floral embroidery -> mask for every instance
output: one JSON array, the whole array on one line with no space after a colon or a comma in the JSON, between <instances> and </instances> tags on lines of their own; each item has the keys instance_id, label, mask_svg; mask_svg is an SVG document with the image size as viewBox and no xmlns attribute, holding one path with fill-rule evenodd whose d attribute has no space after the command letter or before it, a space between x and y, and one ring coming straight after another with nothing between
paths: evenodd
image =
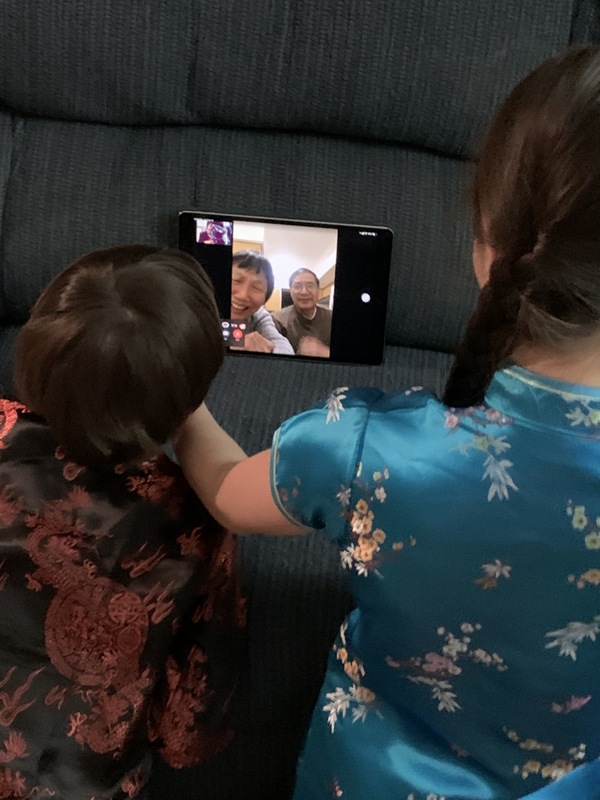
<instances>
[{"instance_id":1,"label":"floral embroidery","mask_svg":"<svg viewBox=\"0 0 600 800\"><path fill-rule=\"evenodd\" d=\"M354 704L352 711L352 721L353 723L366 718L370 706L375 699L374 693L364 686L354 685L350 685L348 692L338 686L335 691L325 695L330 702L323 706L323 711L329 712L328 721L333 734L335 731L335 727L339 713L344 718L351 704Z\"/></svg>"},{"instance_id":2,"label":"floral embroidery","mask_svg":"<svg viewBox=\"0 0 600 800\"><path fill-rule=\"evenodd\" d=\"M481 568L484 574L473 582L485 589L497 588L498 580L501 578L509 579L512 567L502 562L498 558L490 563L483 564Z\"/></svg>"},{"instance_id":3,"label":"floral embroidery","mask_svg":"<svg viewBox=\"0 0 600 800\"><path fill-rule=\"evenodd\" d=\"M578 589L582 589L587 584L595 586L600 586L600 569L596 568L591 568L584 572L577 578L573 575L569 575L568 578L569 582L576 583Z\"/></svg>"},{"instance_id":4,"label":"floral embroidery","mask_svg":"<svg viewBox=\"0 0 600 800\"><path fill-rule=\"evenodd\" d=\"M351 542L340 553L341 565L346 569L355 569L359 576L367 576L371 571L379 575L377 569L382 560L381 547L387 538L387 534L380 528L374 528L375 513L371 505L382 504L388 499L383 483L390 478L388 468L382 470L373 472L372 483L362 480L358 472L353 484L364 496L357 501L353 510L350 510L351 488L342 485L336 496L342 507L342 514L347 518L351 528ZM393 543L392 550L396 551L404 549L404 542L400 540ZM417 541L411 536L408 541L412 547Z\"/></svg>"},{"instance_id":5,"label":"floral embroidery","mask_svg":"<svg viewBox=\"0 0 600 800\"><path fill-rule=\"evenodd\" d=\"M546 649L559 647L559 656L567 656L576 661L578 645L588 637L591 641L595 641L597 635L600 631L600 615L596 615L593 622L586 623L575 621L569 622L566 627L545 633L545 637L555 637L555 640L545 645Z\"/></svg>"},{"instance_id":6,"label":"floral embroidery","mask_svg":"<svg viewBox=\"0 0 600 800\"><path fill-rule=\"evenodd\" d=\"M587 550L595 551L600 550L600 517L596 517L595 520L590 519L586 513L585 505L575 505L570 500L565 511L571 519L571 524L574 530L584 535L583 542ZM586 585L595 586L600 586L600 568L596 567L592 567L578 576L570 573L567 577L568 582L576 585L578 589L583 589Z\"/></svg>"},{"instance_id":7,"label":"floral embroidery","mask_svg":"<svg viewBox=\"0 0 600 800\"><path fill-rule=\"evenodd\" d=\"M406 678L413 683L431 687L432 697L438 701L438 711L454 712L460 709L450 676L460 676L463 670L458 661L466 658L475 663L494 668L501 672L508 669L501 657L495 653L490 654L481 648L471 649L472 634L481 629L482 625L465 622L461 626L461 638L441 626L437 631L438 635L443 636L445 644L441 647L441 653L433 652L426 653L423 657L413 657L403 660L398 660L388 656L385 663L391 668L411 672Z\"/></svg>"},{"instance_id":8,"label":"floral embroidery","mask_svg":"<svg viewBox=\"0 0 600 800\"><path fill-rule=\"evenodd\" d=\"M577 400L581 405L576 406L564 415L570 422L571 427L582 425L587 428L600 426L600 410L596 409L590 408L590 404L591 400L586 400L578 396Z\"/></svg>"},{"instance_id":9,"label":"floral embroidery","mask_svg":"<svg viewBox=\"0 0 600 800\"><path fill-rule=\"evenodd\" d=\"M365 674L364 664L357 658L352 658L348 651L346 637L347 625L345 621L340 629L341 648L336 643L333 648L337 658L343 665L344 671L353 682L346 691L343 687L337 687L335 691L325 694L330 703L325 704L322 710L328 713L328 723L333 734L335 729L339 714L344 718L347 712L352 706L352 723L359 721L364 721L369 711L375 707L376 697L373 692L360 683Z\"/></svg>"},{"instance_id":10,"label":"floral embroidery","mask_svg":"<svg viewBox=\"0 0 600 800\"><path fill-rule=\"evenodd\" d=\"M458 414L448 411L445 414L445 422L444 427L452 430L458 426L460 422L460 418Z\"/></svg>"},{"instance_id":11,"label":"floral embroidery","mask_svg":"<svg viewBox=\"0 0 600 800\"><path fill-rule=\"evenodd\" d=\"M594 531L586 535L585 540L585 544L588 549L595 550L600 549L600 534L598 531Z\"/></svg>"},{"instance_id":12,"label":"floral embroidery","mask_svg":"<svg viewBox=\"0 0 600 800\"><path fill-rule=\"evenodd\" d=\"M375 489L374 495L377 500L382 503L385 501L387 495L386 494L385 487L381 486Z\"/></svg>"},{"instance_id":13,"label":"floral embroidery","mask_svg":"<svg viewBox=\"0 0 600 800\"><path fill-rule=\"evenodd\" d=\"M12 731L2 744L2 749L0 749L0 763L7 763L15 759L27 757L29 755L27 751L27 745L21 733Z\"/></svg>"},{"instance_id":14,"label":"floral embroidery","mask_svg":"<svg viewBox=\"0 0 600 800\"><path fill-rule=\"evenodd\" d=\"M570 772L584 760L586 755L586 746L583 742L578 745L572 747L565 753L544 762L541 757L529 759L521 765L515 765L512 770L516 774L520 774L523 779L527 779L530 774L536 774L547 780L556 781ZM537 751L541 754L547 756L553 756L555 749L553 744L541 742L532 738L522 740L514 730L505 730L508 739L518 745L521 750L530 752Z\"/></svg>"},{"instance_id":15,"label":"floral embroidery","mask_svg":"<svg viewBox=\"0 0 600 800\"><path fill-rule=\"evenodd\" d=\"M596 517L594 522L587 516L585 506L581 505L574 505L572 501L569 501L566 512L571 519L572 526L576 531L585 532L584 542L587 549L594 550L600 549L600 516Z\"/></svg>"},{"instance_id":16,"label":"floral embroidery","mask_svg":"<svg viewBox=\"0 0 600 800\"><path fill-rule=\"evenodd\" d=\"M421 796L425 800L445 800L445 796L432 793L427 794L426 796L422 795L420 796L412 792L406 797L406 800L421 800Z\"/></svg>"},{"instance_id":17,"label":"floral embroidery","mask_svg":"<svg viewBox=\"0 0 600 800\"><path fill-rule=\"evenodd\" d=\"M45 788L39 786L35 786L29 789L24 775L18 769L0 766L0 800L16 800L35 797L36 800L55 796L55 791ZM5 761L0 763L9 763L14 760L25 757L29 754L20 755L13 755Z\"/></svg>"},{"instance_id":18,"label":"floral embroidery","mask_svg":"<svg viewBox=\"0 0 600 800\"><path fill-rule=\"evenodd\" d=\"M351 491L351 487L347 487L341 484L339 492L336 494L336 498L344 508L348 506L350 502Z\"/></svg>"},{"instance_id":19,"label":"floral embroidery","mask_svg":"<svg viewBox=\"0 0 600 800\"><path fill-rule=\"evenodd\" d=\"M295 475L294 480L295 485L290 489L283 487L279 487L279 495L282 502L286 506L290 501L290 495L295 498L298 496L300 487L302 483L301 479Z\"/></svg>"},{"instance_id":20,"label":"floral embroidery","mask_svg":"<svg viewBox=\"0 0 600 800\"><path fill-rule=\"evenodd\" d=\"M326 419L326 425L333 421L336 422L340 420L340 412L345 410L344 409L342 401L347 398L345 392L348 392L348 387L341 387L334 390L333 391L326 400L325 407L328 411Z\"/></svg>"},{"instance_id":21,"label":"floral embroidery","mask_svg":"<svg viewBox=\"0 0 600 800\"><path fill-rule=\"evenodd\" d=\"M489 425L503 426L512 423L511 419L503 415L495 409L479 406L466 409L451 409L445 412L445 427L453 431L457 428L462 418L469 418L475 427L476 431L469 440L458 445L459 452L468 456L471 450L478 451L487 455L484 462L483 480L489 480L490 484L487 497L489 502L496 497L501 500L509 498L509 490L518 491L516 484L509 473L509 469L514 466L511 461L501 456L509 450L511 446L506 440L506 436L495 436L485 433L485 428Z\"/></svg>"},{"instance_id":22,"label":"floral embroidery","mask_svg":"<svg viewBox=\"0 0 600 800\"><path fill-rule=\"evenodd\" d=\"M551 710L553 713L564 714L568 714L573 711L577 711L584 707L591 699L591 695L585 696L573 696L563 703L559 703L553 702L551 706Z\"/></svg>"}]
</instances>

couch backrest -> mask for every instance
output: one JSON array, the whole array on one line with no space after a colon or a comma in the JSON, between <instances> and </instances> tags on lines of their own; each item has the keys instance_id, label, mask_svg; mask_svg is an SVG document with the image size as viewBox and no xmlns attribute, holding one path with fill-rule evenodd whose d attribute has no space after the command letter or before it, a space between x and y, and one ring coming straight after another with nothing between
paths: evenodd
<instances>
[{"instance_id":1,"label":"couch backrest","mask_svg":"<svg viewBox=\"0 0 600 800\"><path fill-rule=\"evenodd\" d=\"M470 230L466 201L471 155L493 110L513 84L538 62L569 45L597 39L600 13L594 0L330 0L255 0L243 4L222 0L120 0L43 3L38 0L4 0L0 25L0 296L0 383L7 385L12 331L23 322L40 289L60 268L87 249L128 241L176 244L176 213L183 208L388 225L396 234L388 324L388 342L448 351L457 338L476 294L470 271Z\"/></svg>"}]
</instances>

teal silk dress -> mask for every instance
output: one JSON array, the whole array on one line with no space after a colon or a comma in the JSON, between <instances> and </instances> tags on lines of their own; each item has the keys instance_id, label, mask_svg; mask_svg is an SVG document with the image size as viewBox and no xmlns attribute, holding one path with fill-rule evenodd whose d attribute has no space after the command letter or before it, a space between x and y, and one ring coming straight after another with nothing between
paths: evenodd
<instances>
[{"instance_id":1,"label":"teal silk dress","mask_svg":"<svg viewBox=\"0 0 600 800\"><path fill-rule=\"evenodd\" d=\"M600 389L561 383L512 366L495 374L482 406L457 410L443 405L433 394L416 388L389 396L377 390L335 390L323 407L310 410L286 422L275 435L272 459L272 492L283 514L324 531L337 544L357 607L344 622L333 647L299 767L294 800L393 800L600 800Z\"/></svg>"}]
</instances>

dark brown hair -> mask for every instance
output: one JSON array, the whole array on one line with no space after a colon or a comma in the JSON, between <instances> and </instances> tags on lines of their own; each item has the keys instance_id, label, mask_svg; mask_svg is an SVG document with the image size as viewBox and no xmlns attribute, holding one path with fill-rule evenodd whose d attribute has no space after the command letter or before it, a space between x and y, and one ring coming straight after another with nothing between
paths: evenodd
<instances>
[{"instance_id":1,"label":"dark brown hair","mask_svg":"<svg viewBox=\"0 0 600 800\"><path fill-rule=\"evenodd\" d=\"M223 341L211 284L196 260L182 252L141 245L130 245L91 252L65 269L44 290L18 337L15 376L17 395L28 407L46 419L56 438L75 462L96 466L136 462L155 454L184 420L202 402L223 360Z\"/></svg>"},{"instance_id":2,"label":"dark brown hair","mask_svg":"<svg viewBox=\"0 0 600 800\"><path fill-rule=\"evenodd\" d=\"M470 319L447 384L444 399L449 405L462 407L480 402L495 370L507 363L516 347L525 344L556 350L600 330L600 47L594 46L571 51L542 64L513 90L492 123L476 166L473 193L475 239L490 244L495 254L488 282L481 292L477 307Z\"/></svg>"},{"instance_id":3,"label":"dark brown hair","mask_svg":"<svg viewBox=\"0 0 600 800\"><path fill-rule=\"evenodd\" d=\"M265 302L269 300L274 290L274 275L270 261L259 252L251 250L244 250L233 253L232 260L232 265L244 270L250 270L258 274L263 274L267 282L267 289Z\"/></svg>"}]
</instances>

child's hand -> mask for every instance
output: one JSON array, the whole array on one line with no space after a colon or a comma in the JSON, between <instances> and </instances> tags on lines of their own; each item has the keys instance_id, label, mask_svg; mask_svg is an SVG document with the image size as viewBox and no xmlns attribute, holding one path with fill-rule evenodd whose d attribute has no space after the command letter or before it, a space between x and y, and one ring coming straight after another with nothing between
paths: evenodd
<instances>
[{"instance_id":1,"label":"child's hand","mask_svg":"<svg viewBox=\"0 0 600 800\"><path fill-rule=\"evenodd\" d=\"M270 451L264 451L249 459L238 445L215 421L204 403L188 417L178 431L175 443L176 454L187 479L213 517L225 527L237 533L301 534L308 530L290 522L276 506L271 494L270 483Z\"/></svg>"}]
</instances>

